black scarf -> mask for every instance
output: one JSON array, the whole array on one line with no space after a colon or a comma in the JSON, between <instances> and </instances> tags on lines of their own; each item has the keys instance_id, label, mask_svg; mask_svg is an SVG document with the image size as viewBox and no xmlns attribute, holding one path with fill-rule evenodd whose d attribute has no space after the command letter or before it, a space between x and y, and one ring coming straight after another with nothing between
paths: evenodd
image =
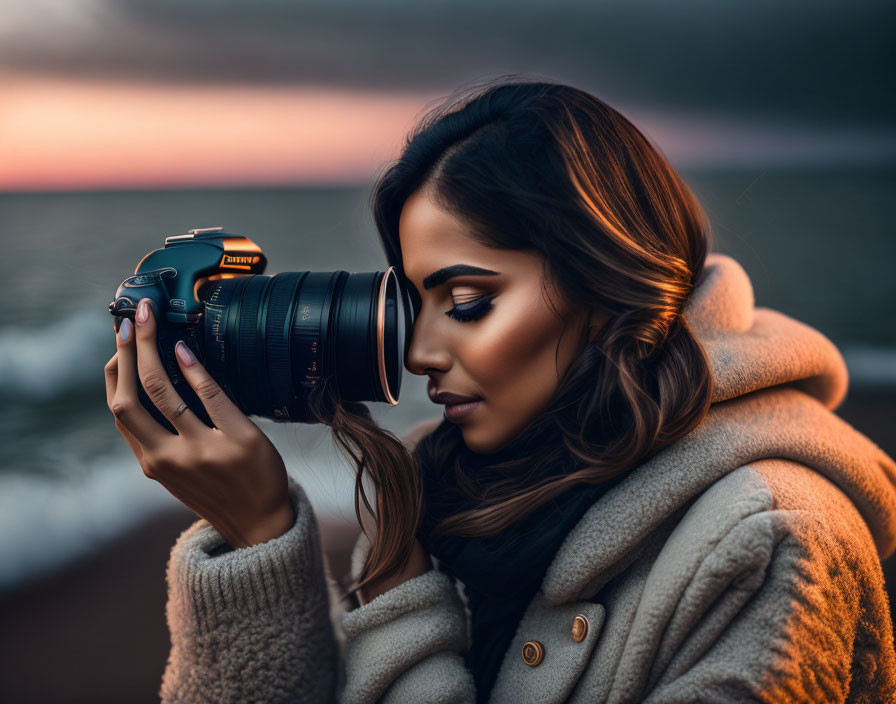
<instances>
[{"instance_id":1,"label":"black scarf","mask_svg":"<svg viewBox=\"0 0 896 704\"><path fill-rule=\"evenodd\" d=\"M463 585L471 615L471 647L466 656L466 664L473 674L477 693L477 702L487 702L500 666L525 610L539 589L545 573L564 539L608 484L596 485L579 484L539 507L497 535L467 538L450 535L433 536L433 528L444 518L478 505L477 500L457 490L453 462L435 462L423 465L424 512L417 535L426 551L439 560L439 569L458 579ZM481 487L497 476L488 466L513 457L507 449L488 455L478 455L467 448L460 437L457 453L465 476L475 478ZM550 475L562 473L563 468L553 468ZM461 433L456 426L450 432Z\"/></svg>"}]
</instances>

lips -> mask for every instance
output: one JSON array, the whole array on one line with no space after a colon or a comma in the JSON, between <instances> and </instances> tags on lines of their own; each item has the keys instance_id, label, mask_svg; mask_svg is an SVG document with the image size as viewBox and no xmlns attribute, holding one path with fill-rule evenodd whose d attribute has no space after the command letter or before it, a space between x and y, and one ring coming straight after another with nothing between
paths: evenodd
<instances>
[{"instance_id":1,"label":"lips","mask_svg":"<svg viewBox=\"0 0 896 704\"><path fill-rule=\"evenodd\" d=\"M468 402L470 403L449 404L445 406L444 416L450 421L457 423L473 413L479 406L481 401Z\"/></svg>"},{"instance_id":2,"label":"lips","mask_svg":"<svg viewBox=\"0 0 896 704\"><path fill-rule=\"evenodd\" d=\"M431 379L427 386L427 390L431 400L435 403L446 405L453 405L481 400L481 397L475 396L466 396L445 391L437 392Z\"/></svg>"}]
</instances>

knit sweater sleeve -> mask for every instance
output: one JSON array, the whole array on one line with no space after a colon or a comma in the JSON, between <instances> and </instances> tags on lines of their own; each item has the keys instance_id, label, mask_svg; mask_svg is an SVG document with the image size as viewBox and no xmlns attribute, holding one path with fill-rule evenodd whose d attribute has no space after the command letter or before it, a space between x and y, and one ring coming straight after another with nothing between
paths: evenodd
<instances>
[{"instance_id":1,"label":"knit sweater sleeve","mask_svg":"<svg viewBox=\"0 0 896 704\"><path fill-rule=\"evenodd\" d=\"M206 520L199 520L180 535L171 553L167 569L168 598L166 612L172 646L160 688L162 704L261 702L329 702L335 700L340 674L340 653L330 614L330 599L318 527L311 505L301 487L290 478L289 493L296 515L295 523L285 534L267 542L218 554L224 539Z\"/></svg>"},{"instance_id":2,"label":"knit sweater sleeve","mask_svg":"<svg viewBox=\"0 0 896 704\"><path fill-rule=\"evenodd\" d=\"M435 569L398 585L364 605L347 612L337 597L322 551L318 524L302 486L289 478L289 493L297 521L284 535L261 544L229 551L222 536L206 520L199 520L180 535L171 553L167 570L168 597L166 613L172 644L160 691L162 704L261 702L344 702L354 704L411 702L470 703L475 699L473 681L460 656L467 646L466 612L451 578ZM355 575L368 545L362 532L353 557ZM409 433L410 443L436 423L427 420Z\"/></svg>"}]
</instances>

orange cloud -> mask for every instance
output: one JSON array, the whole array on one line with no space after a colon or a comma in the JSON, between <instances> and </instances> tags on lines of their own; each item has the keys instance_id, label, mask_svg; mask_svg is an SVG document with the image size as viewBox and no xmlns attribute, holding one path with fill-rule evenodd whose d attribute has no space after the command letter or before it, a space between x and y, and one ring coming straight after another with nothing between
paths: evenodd
<instances>
[{"instance_id":1,"label":"orange cloud","mask_svg":"<svg viewBox=\"0 0 896 704\"><path fill-rule=\"evenodd\" d=\"M106 188L164 188L169 187L362 182L369 179L384 162L393 157L432 95L305 88L209 86L200 87L67 81L10 77L0 80L0 190L54 190Z\"/></svg>"}]
</instances>

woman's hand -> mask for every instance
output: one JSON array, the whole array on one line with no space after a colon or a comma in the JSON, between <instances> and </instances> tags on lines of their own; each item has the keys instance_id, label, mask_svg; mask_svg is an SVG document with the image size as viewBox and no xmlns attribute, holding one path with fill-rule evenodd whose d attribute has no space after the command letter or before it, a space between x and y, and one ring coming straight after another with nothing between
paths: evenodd
<instances>
[{"instance_id":1,"label":"woman's hand","mask_svg":"<svg viewBox=\"0 0 896 704\"><path fill-rule=\"evenodd\" d=\"M210 429L189 409L174 415L183 401L173 387L158 355L155 318L149 299L142 299L136 314L136 330L130 320L124 318L117 336L117 351L105 366L107 403L115 418L115 423L136 457L146 476L159 482L172 494L199 516L208 520L233 548L246 547L280 536L293 525L296 518L288 496L287 474L282 458L268 438L232 401L181 341L175 351L182 374L200 399L216 427ZM139 380L152 402L177 430L176 435L160 425L138 401L138 374Z\"/></svg>"}]
</instances>

